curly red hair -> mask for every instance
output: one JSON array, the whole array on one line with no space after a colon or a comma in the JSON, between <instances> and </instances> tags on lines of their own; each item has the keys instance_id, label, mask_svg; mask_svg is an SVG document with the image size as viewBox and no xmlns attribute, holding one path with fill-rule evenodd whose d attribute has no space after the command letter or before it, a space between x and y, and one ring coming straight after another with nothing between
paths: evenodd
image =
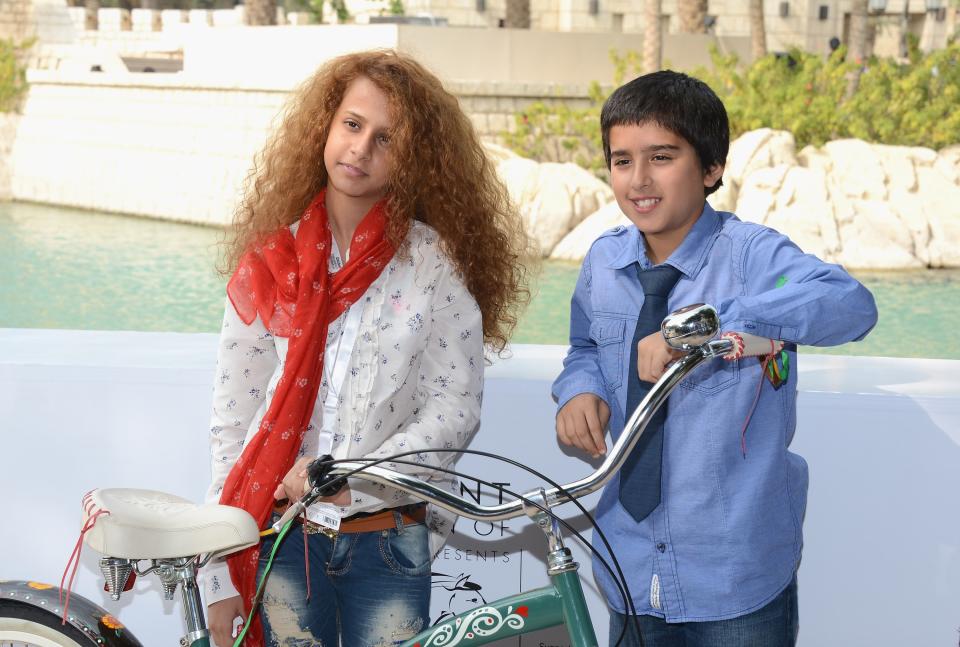
<instances>
[{"instance_id":1,"label":"curly red hair","mask_svg":"<svg viewBox=\"0 0 960 647\"><path fill-rule=\"evenodd\" d=\"M484 337L497 351L502 350L517 323L519 308L529 300L525 262L535 262L529 238L470 122L455 97L445 90L438 78L409 56L391 51L372 51L345 55L329 61L302 85L287 104L281 123L257 157L248 178L244 197L236 211L232 238L228 242L227 271L232 273L244 251L259 239L298 220L310 201L328 182L322 157L333 117L350 83L361 76L369 79L388 96L393 112L394 129L390 134L393 165L387 185L388 215L387 236L400 252L411 221L420 220L438 231L443 252L450 258L482 311Z\"/></svg>"}]
</instances>

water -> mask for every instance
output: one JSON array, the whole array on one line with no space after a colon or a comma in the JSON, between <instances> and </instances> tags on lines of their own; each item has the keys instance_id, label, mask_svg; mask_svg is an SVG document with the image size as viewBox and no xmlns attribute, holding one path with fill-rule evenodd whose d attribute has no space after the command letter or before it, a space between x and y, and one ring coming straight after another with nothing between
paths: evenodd
<instances>
[{"instance_id":1,"label":"water","mask_svg":"<svg viewBox=\"0 0 960 647\"><path fill-rule=\"evenodd\" d=\"M0 327L199 332L217 331L223 311L225 280L214 271L221 231L211 228L21 203L0 204L0 277Z\"/></svg>"},{"instance_id":2,"label":"water","mask_svg":"<svg viewBox=\"0 0 960 647\"><path fill-rule=\"evenodd\" d=\"M218 229L21 203L0 204L0 312L0 327L200 332L217 332L223 311L225 278L215 272L222 232ZM960 270L859 272L855 275L875 293L880 313L879 325L864 342L827 349L804 348L802 352L822 352L835 354L960 359L960 335L949 326L960 320ZM545 261L535 287L535 298L521 321L513 340L518 343L566 344L569 301L578 271L577 264Z\"/></svg>"}]
</instances>

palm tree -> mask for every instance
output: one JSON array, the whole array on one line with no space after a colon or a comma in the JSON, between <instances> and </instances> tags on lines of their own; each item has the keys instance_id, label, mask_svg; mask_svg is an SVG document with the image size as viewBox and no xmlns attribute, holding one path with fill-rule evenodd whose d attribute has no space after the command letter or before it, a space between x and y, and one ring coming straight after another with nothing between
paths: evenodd
<instances>
[{"instance_id":1,"label":"palm tree","mask_svg":"<svg viewBox=\"0 0 960 647\"><path fill-rule=\"evenodd\" d=\"M508 28L529 29L531 25L530 0L506 0L506 8L504 26Z\"/></svg>"},{"instance_id":2,"label":"palm tree","mask_svg":"<svg viewBox=\"0 0 960 647\"><path fill-rule=\"evenodd\" d=\"M908 35L909 33L909 2L905 1L901 15L900 24L901 33L900 37L899 50L900 57L904 60L908 60L910 52Z\"/></svg>"},{"instance_id":3,"label":"palm tree","mask_svg":"<svg viewBox=\"0 0 960 647\"><path fill-rule=\"evenodd\" d=\"M98 20L99 0L85 0L85 15L84 28L87 30L98 30L99 25Z\"/></svg>"},{"instance_id":4,"label":"palm tree","mask_svg":"<svg viewBox=\"0 0 960 647\"><path fill-rule=\"evenodd\" d=\"M868 20L868 0L852 0L849 28L848 45L848 55L849 59L858 64L862 64L867 54Z\"/></svg>"},{"instance_id":5,"label":"palm tree","mask_svg":"<svg viewBox=\"0 0 960 647\"><path fill-rule=\"evenodd\" d=\"M643 13L644 27L642 69L644 74L660 70L662 62L661 6L661 0L645 0Z\"/></svg>"},{"instance_id":6,"label":"palm tree","mask_svg":"<svg viewBox=\"0 0 960 647\"><path fill-rule=\"evenodd\" d=\"M276 0L247 0L245 4L246 16L246 20L247 24L255 26L270 25L276 24Z\"/></svg>"},{"instance_id":7,"label":"palm tree","mask_svg":"<svg viewBox=\"0 0 960 647\"><path fill-rule=\"evenodd\" d=\"M851 6L848 42L848 60L853 62L855 66L847 75L848 81L846 91L846 99L851 98L856 91L863 63L867 53L868 23L868 0L853 0Z\"/></svg>"},{"instance_id":8,"label":"palm tree","mask_svg":"<svg viewBox=\"0 0 960 647\"><path fill-rule=\"evenodd\" d=\"M684 33L706 33L706 28L705 19L707 14L708 6L707 0L677 0L677 10L680 31Z\"/></svg>"},{"instance_id":9,"label":"palm tree","mask_svg":"<svg viewBox=\"0 0 960 647\"><path fill-rule=\"evenodd\" d=\"M765 22L763 0L750 0L749 5L749 14L751 38L751 53L754 61L766 56L767 52L765 33Z\"/></svg>"}]
</instances>

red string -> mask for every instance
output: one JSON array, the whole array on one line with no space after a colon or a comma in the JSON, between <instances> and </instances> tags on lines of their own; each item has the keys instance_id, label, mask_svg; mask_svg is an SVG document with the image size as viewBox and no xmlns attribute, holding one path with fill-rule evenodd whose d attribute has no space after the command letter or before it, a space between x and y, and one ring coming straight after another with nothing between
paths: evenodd
<instances>
[{"instance_id":1,"label":"red string","mask_svg":"<svg viewBox=\"0 0 960 647\"><path fill-rule=\"evenodd\" d=\"M85 535L95 524L97 519L102 515L110 515L109 511L101 509L89 514L93 508L93 504L92 500L87 500L88 494L84 499L84 506L89 515L81 529L80 534L66 566L61 581L60 586L59 597L60 603L64 605L62 620L62 625L66 625L73 582L79 566L83 539ZM64 581L67 580L67 573L71 568L71 563L73 566L67 585L65 603L64 600Z\"/></svg>"},{"instance_id":2,"label":"red string","mask_svg":"<svg viewBox=\"0 0 960 647\"><path fill-rule=\"evenodd\" d=\"M82 539L87 529L86 526L89 521L95 505L92 497L93 489L84 495L82 499L82 504L83 510L87 517L77 542L65 568L60 584L59 595L59 602L63 605L63 585L68 571L75 557L79 564L79 554L82 544ZM75 565L74 572L77 570ZM71 575L71 583L73 576Z\"/></svg>"},{"instance_id":3,"label":"red string","mask_svg":"<svg viewBox=\"0 0 960 647\"><path fill-rule=\"evenodd\" d=\"M765 356L761 363L760 377L756 393L755 398L749 410L741 431L741 449L744 460L746 458L746 450L745 437L747 428L758 403L762 388L768 364L775 356L777 352L774 340L770 340L771 348L771 352Z\"/></svg>"},{"instance_id":4,"label":"red string","mask_svg":"<svg viewBox=\"0 0 960 647\"><path fill-rule=\"evenodd\" d=\"M302 524L304 551L306 586L306 601L309 602L311 594L310 573L308 541L308 536L306 521L307 519L305 510L303 513L303 520Z\"/></svg>"}]
</instances>

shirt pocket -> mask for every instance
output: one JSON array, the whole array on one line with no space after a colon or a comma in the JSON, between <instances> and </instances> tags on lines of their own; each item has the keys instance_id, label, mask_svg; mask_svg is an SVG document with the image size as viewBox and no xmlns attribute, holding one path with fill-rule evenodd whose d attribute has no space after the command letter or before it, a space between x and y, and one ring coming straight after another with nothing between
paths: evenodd
<instances>
[{"instance_id":1,"label":"shirt pocket","mask_svg":"<svg viewBox=\"0 0 960 647\"><path fill-rule=\"evenodd\" d=\"M708 359L704 364L698 367L680 384L682 388L710 396L718 394L735 385L739 382L739 361L729 361L717 359Z\"/></svg>"},{"instance_id":2,"label":"shirt pocket","mask_svg":"<svg viewBox=\"0 0 960 647\"><path fill-rule=\"evenodd\" d=\"M589 334L591 339L597 346L601 373L608 388L615 391L621 386L624 362L625 334L625 320L611 317L596 317L590 326Z\"/></svg>"}]
</instances>

